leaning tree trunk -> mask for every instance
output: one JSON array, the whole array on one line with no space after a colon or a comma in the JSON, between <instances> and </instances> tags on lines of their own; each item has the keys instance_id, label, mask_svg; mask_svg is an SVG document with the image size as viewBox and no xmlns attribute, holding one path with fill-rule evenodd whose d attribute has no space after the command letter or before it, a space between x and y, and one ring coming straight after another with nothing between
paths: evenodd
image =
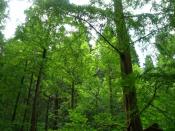
<instances>
[{"instance_id":1,"label":"leaning tree trunk","mask_svg":"<svg viewBox=\"0 0 175 131\"><path fill-rule=\"evenodd\" d=\"M27 98L26 105L23 118L22 125L20 131L21 131L25 130L22 128L24 128L24 124L26 119L28 108L31 95L31 91L33 82L33 72L30 79L29 89L28 90L28 94Z\"/></svg>"},{"instance_id":2,"label":"leaning tree trunk","mask_svg":"<svg viewBox=\"0 0 175 131\"><path fill-rule=\"evenodd\" d=\"M11 121L13 122L14 121L16 117L16 113L19 101L21 95L23 84L24 86L25 73L27 69L27 63L29 62L26 61L24 69L24 73L21 79L19 90L17 95L14 108Z\"/></svg>"},{"instance_id":3,"label":"leaning tree trunk","mask_svg":"<svg viewBox=\"0 0 175 131\"><path fill-rule=\"evenodd\" d=\"M42 82L42 77L43 73L44 65L46 57L46 53L47 51L44 47L43 51L42 62L40 67L39 72L37 79L35 91L33 102L32 111L31 122L31 126L30 131L36 131L37 119L37 110L36 112L37 108L37 103L39 95L41 80Z\"/></svg>"},{"instance_id":4,"label":"leaning tree trunk","mask_svg":"<svg viewBox=\"0 0 175 131\"><path fill-rule=\"evenodd\" d=\"M126 26L126 25L123 12L122 0L114 0L115 16L115 21L117 29L118 42L121 53L120 54L120 59L122 78L124 83L123 84L123 91L125 110L127 118L127 130L130 131L143 131L142 126L140 118L139 111L137 105L137 101L135 83L130 78L133 72L132 67L130 51L129 42L129 38L130 40L128 33Z\"/></svg>"}]
</instances>

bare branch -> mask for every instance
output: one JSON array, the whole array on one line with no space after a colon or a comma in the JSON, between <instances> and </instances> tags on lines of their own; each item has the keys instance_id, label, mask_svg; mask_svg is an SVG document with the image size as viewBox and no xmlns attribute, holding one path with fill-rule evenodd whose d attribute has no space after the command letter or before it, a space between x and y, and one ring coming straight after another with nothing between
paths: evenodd
<instances>
[{"instance_id":1,"label":"bare branch","mask_svg":"<svg viewBox=\"0 0 175 131\"><path fill-rule=\"evenodd\" d=\"M103 38L106 42L108 44L114 49L118 52L117 53L121 54L121 51L109 42L109 40L96 29L90 22L85 19L81 18L81 17L70 14L69 15L74 17L80 20L85 22L93 29L94 29L95 32Z\"/></svg>"},{"instance_id":2,"label":"bare branch","mask_svg":"<svg viewBox=\"0 0 175 131\"><path fill-rule=\"evenodd\" d=\"M166 28L170 25L168 24L164 26L160 28L159 28L156 30L154 30L144 36L143 36L132 42L129 43L132 44L133 44L147 38L148 37L152 35L156 35L154 34L157 33Z\"/></svg>"}]
</instances>

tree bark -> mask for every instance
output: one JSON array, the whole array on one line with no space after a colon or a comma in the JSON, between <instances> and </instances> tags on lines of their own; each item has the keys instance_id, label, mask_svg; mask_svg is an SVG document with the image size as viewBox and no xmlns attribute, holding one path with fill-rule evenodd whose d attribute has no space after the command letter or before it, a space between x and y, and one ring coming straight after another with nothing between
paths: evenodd
<instances>
[{"instance_id":1,"label":"tree bark","mask_svg":"<svg viewBox=\"0 0 175 131\"><path fill-rule=\"evenodd\" d=\"M40 89L40 87L42 79L43 72L45 60L46 58L46 53L47 51L44 47L43 51L42 62L40 67L39 72L37 79L35 91L33 102L32 111L31 122L31 126L30 131L36 131L37 125L36 127L37 123L37 105Z\"/></svg>"},{"instance_id":2,"label":"tree bark","mask_svg":"<svg viewBox=\"0 0 175 131\"><path fill-rule=\"evenodd\" d=\"M141 131L143 130L140 118L139 111L137 105L137 101L135 84L134 81L130 80L130 78L133 72L131 58L129 40L130 40L128 32L126 27L126 23L124 17L123 11L122 0L114 0L115 17L115 21L117 29L118 43L119 47L121 51L120 56L120 61L122 78L124 83L123 88L123 92L125 109L127 120L127 130L130 131Z\"/></svg>"},{"instance_id":3,"label":"tree bark","mask_svg":"<svg viewBox=\"0 0 175 131\"><path fill-rule=\"evenodd\" d=\"M33 73L32 73L30 81L30 85L29 86L27 99L26 103L26 107L24 113L22 124L20 131L21 131L25 130L22 128L24 128L24 124L25 122L28 109L30 99L31 95L31 91L33 82Z\"/></svg>"}]
</instances>

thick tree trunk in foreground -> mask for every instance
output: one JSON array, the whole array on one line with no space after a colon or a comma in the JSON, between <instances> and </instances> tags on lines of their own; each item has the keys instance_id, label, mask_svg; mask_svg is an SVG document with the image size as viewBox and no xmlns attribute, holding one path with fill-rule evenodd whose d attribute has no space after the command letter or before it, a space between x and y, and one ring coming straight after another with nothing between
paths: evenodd
<instances>
[{"instance_id":1,"label":"thick tree trunk in foreground","mask_svg":"<svg viewBox=\"0 0 175 131\"><path fill-rule=\"evenodd\" d=\"M19 101L19 99L21 95L22 88L24 84L24 82L25 76L24 76L27 69L27 61L26 61L24 69L24 74L21 79L19 90L17 95L14 108L12 117L11 121L13 122L14 121L16 117L16 113Z\"/></svg>"},{"instance_id":2,"label":"thick tree trunk in foreground","mask_svg":"<svg viewBox=\"0 0 175 131\"><path fill-rule=\"evenodd\" d=\"M137 101L135 85L134 81L130 80L130 78L133 72L132 67L130 51L129 42L130 44L129 39L130 39L128 33L126 26L126 25L123 12L122 0L114 0L115 15L115 19L117 30L118 41L119 47L121 51L120 58L122 78L123 78L123 91L125 110L127 118L127 130L130 131L143 131L142 126L140 118L139 111L137 105Z\"/></svg>"},{"instance_id":3,"label":"thick tree trunk in foreground","mask_svg":"<svg viewBox=\"0 0 175 131\"><path fill-rule=\"evenodd\" d=\"M33 102L32 110L31 125L30 131L36 131L37 125L36 127L37 123L37 103L39 95L41 81L42 81L43 70L46 57L46 51L47 53L46 49L43 49L43 53L41 67L40 65L39 73L37 79L35 91Z\"/></svg>"},{"instance_id":4,"label":"thick tree trunk in foreground","mask_svg":"<svg viewBox=\"0 0 175 131\"><path fill-rule=\"evenodd\" d=\"M27 99L26 103L26 107L24 113L22 124L21 129L19 130L23 131L24 130L23 127L24 129L24 124L26 119L28 108L31 95L31 91L33 82L33 73L32 73L30 81L30 85L29 86Z\"/></svg>"}]
</instances>

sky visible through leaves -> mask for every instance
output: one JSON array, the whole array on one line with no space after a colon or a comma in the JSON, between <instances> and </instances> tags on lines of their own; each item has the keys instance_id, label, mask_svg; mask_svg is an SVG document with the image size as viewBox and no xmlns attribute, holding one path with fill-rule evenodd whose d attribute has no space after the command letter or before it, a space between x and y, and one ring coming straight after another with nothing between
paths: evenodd
<instances>
[{"instance_id":1,"label":"sky visible through leaves","mask_svg":"<svg viewBox=\"0 0 175 131\"><path fill-rule=\"evenodd\" d=\"M6 19L6 24L5 28L3 32L4 34L6 39L8 39L14 36L15 31L17 26L25 22L25 15L24 11L29 8L32 4L33 3L28 0L10 0L8 6L8 11L9 13L7 21ZM153 45L149 44L149 47L146 48L148 49L147 51L143 51L143 48L141 43L136 43L136 50L139 56L139 59L141 67L145 66L144 65L144 60L147 54L154 54L156 55L152 56L154 60L155 63L156 61L156 56L157 52ZM151 12L151 9L149 4L145 6L141 9L138 11L139 10L132 11L135 13ZM89 2L89 0L70 0L70 3L73 3L79 5L88 4ZM111 0L105 0L106 4L107 3ZM154 43L154 39L152 39L151 42ZM132 31L131 34L132 36ZM133 38L134 40L134 37Z\"/></svg>"}]
</instances>

